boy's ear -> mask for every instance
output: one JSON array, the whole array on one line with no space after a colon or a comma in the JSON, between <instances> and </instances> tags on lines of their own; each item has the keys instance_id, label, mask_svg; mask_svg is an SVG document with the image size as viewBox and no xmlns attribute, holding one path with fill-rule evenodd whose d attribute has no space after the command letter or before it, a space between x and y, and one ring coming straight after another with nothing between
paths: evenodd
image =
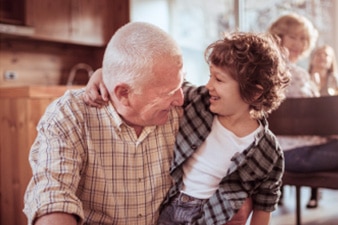
<instances>
[{"instance_id":1,"label":"boy's ear","mask_svg":"<svg viewBox=\"0 0 338 225\"><path fill-rule=\"evenodd\" d=\"M118 84L114 89L114 93L116 97L120 103L126 106L129 105L129 101L130 91L131 90L129 85L122 83L120 84Z\"/></svg>"},{"instance_id":2,"label":"boy's ear","mask_svg":"<svg viewBox=\"0 0 338 225\"><path fill-rule=\"evenodd\" d=\"M259 97L260 99L261 94L262 96L263 91L263 87L260 85L256 85L257 89L258 89L260 90L256 93L255 98L256 101Z\"/></svg>"}]
</instances>

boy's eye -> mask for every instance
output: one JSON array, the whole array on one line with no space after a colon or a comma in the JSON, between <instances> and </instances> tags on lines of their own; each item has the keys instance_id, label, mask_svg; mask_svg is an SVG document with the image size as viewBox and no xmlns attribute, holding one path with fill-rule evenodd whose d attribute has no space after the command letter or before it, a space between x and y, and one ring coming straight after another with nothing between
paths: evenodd
<instances>
[{"instance_id":1,"label":"boy's eye","mask_svg":"<svg viewBox=\"0 0 338 225\"><path fill-rule=\"evenodd\" d=\"M214 76L214 79L218 82L224 82L224 79L221 78L217 76Z\"/></svg>"},{"instance_id":2,"label":"boy's eye","mask_svg":"<svg viewBox=\"0 0 338 225\"><path fill-rule=\"evenodd\" d=\"M210 74L209 77L211 79L213 79L218 82L224 82L222 80L215 75Z\"/></svg>"}]
</instances>

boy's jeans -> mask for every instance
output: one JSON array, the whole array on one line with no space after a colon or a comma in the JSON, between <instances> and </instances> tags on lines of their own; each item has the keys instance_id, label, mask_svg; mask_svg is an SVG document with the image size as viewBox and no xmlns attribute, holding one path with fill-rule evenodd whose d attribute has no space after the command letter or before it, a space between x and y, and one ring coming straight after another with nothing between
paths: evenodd
<instances>
[{"instance_id":1,"label":"boy's jeans","mask_svg":"<svg viewBox=\"0 0 338 225\"><path fill-rule=\"evenodd\" d=\"M159 215L158 225L193 225L202 215L203 204L207 201L203 199L198 199L190 196L183 193L179 193L172 199L170 203L166 205Z\"/></svg>"}]
</instances>

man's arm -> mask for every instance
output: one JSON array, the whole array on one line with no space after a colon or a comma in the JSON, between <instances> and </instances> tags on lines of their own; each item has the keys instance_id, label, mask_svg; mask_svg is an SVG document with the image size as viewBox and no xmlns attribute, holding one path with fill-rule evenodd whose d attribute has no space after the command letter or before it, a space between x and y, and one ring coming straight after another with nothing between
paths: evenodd
<instances>
[{"instance_id":1,"label":"man's arm","mask_svg":"<svg viewBox=\"0 0 338 225\"><path fill-rule=\"evenodd\" d=\"M30 150L29 159L33 175L26 189L24 200L24 211L30 224L39 220L36 224L54 224L48 222L57 221L57 214L68 213L70 216L76 214L83 219L83 211L81 205L81 200L76 197L76 192L80 179L80 171L82 167L84 150L82 145L74 144L82 142L82 120L80 111L83 104L82 100L74 97L70 91L64 96L56 100L48 106L45 113L41 118L37 127L37 136ZM43 221L47 222L40 222L40 218ZM70 126L75 129L69 129ZM58 223L62 225L67 223ZM67 103L72 102L72 104Z\"/></svg>"},{"instance_id":2,"label":"man's arm","mask_svg":"<svg viewBox=\"0 0 338 225\"><path fill-rule=\"evenodd\" d=\"M77 222L76 216L70 214L64 213L52 213L40 217L35 221L34 225L60 225L58 224L67 225L75 225L79 224Z\"/></svg>"}]
</instances>

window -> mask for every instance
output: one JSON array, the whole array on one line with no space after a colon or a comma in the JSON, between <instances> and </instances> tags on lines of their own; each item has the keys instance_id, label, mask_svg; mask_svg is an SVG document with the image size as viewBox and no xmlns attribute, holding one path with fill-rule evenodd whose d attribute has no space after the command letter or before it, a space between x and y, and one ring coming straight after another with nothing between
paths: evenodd
<instances>
[{"instance_id":1,"label":"window","mask_svg":"<svg viewBox=\"0 0 338 225\"><path fill-rule=\"evenodd\" d=\"M237 29L243 31L266 31L269 25L282 14L288 12L296 12L305 16L312 21L319 31L320 35L318 43L326 43L335 47L338 54L338 43L336 43L338 35L338 15L334 15L338 8L338 3L334 0L231 0L131 0L131 21L146 21L157 25L172 35L181 47L183 52L185 70L187 71L187 79L193 83L200 85L207 82L209 75L208 67L204 59L204 51L207 45L220 38L222 33L233 31Z\"/></svg>"}]
</instances>

